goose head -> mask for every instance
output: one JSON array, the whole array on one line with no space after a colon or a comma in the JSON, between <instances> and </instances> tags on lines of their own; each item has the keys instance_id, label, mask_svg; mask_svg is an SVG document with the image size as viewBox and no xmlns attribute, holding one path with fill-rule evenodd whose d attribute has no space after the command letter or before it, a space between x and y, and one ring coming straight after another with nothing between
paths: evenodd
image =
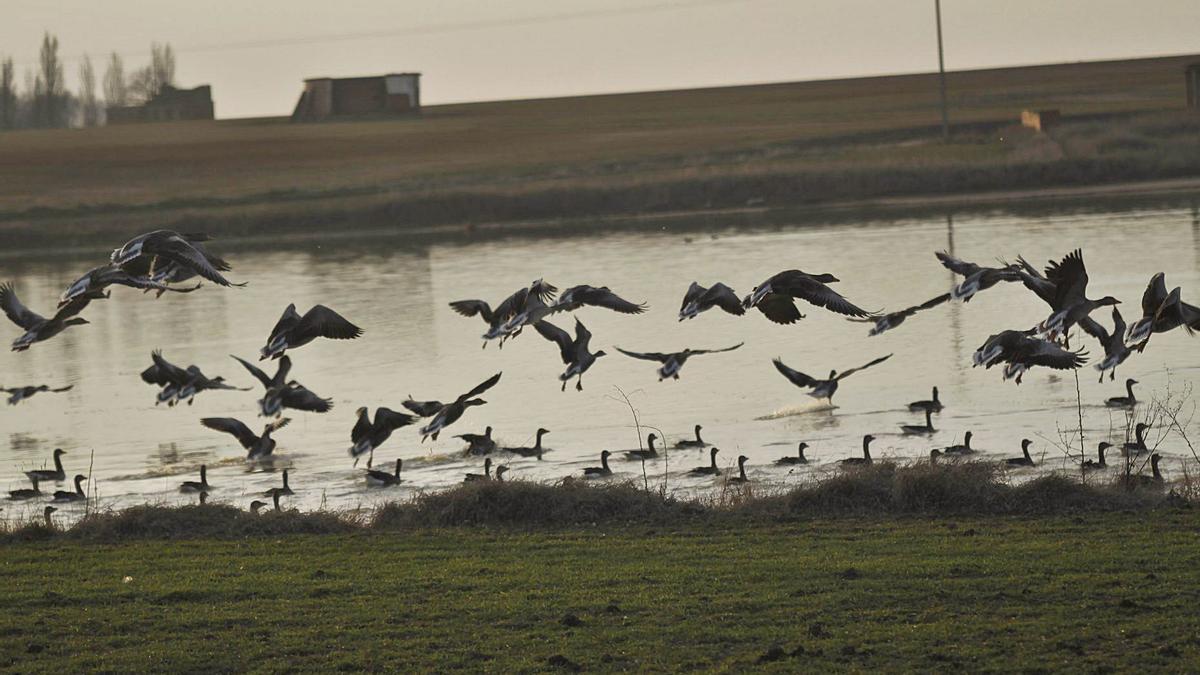
<instances>
[{"instance_id":1,"label":"goose head","mask_svg":"<svg viewBox=\"0 0 1200 675\"><path fill-rule=\"evenodd\" d=\"M1106 296L1096 301L1096 306L1114 306L1122 303L1117 299L1112 296Z\"/></svg>"}]
</instances>

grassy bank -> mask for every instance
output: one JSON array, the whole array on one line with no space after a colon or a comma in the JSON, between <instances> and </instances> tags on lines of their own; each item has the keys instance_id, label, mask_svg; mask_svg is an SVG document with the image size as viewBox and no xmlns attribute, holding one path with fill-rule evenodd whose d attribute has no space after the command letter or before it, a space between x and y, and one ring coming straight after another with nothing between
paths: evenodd
<instances>
[{"instance_id":1,"label":"grassy bank","mask_svg":"<svg viewBox=\"0 0 1200 675\"><path fill-rule=\"evenodd\" d=\"M828 519L782 524L589 527L526 531L473 528L429 529L399 533L303 535L237 540L149 541L102 545L57 540L0 547L0 571L6 591L0 599L0 668L23 671L211 671L452 670L490 671L747 669L1076 670L1180 669L1200 658L1200 616L1195 612L1200 576L1194 539L1200 522L1191 510L1022 519L1013 517Z\"/></svg>"},{"instance_id":2,"label":"grassy bank","mask_svg":"<svg viewBox=\"0 0 1200 675\"><path fill-rule=\"evenodd\" d=\"M955 72L949 76L955 131L951 143L940 142L935 77L920 75L432 107L421 118L293 126L285 120L240 120L4 134L0 163L0 229L8 238L45 232L121 231L154 223L209 229L223 234L332 227L455 224L809 204L843 200L1080 185L1200 175L1200 120L1184 111L1182 67L1196 56ZM1045 135L1014 125L1022 108L1062 108L1065 122Z\"/></svg>"}]
</instances>

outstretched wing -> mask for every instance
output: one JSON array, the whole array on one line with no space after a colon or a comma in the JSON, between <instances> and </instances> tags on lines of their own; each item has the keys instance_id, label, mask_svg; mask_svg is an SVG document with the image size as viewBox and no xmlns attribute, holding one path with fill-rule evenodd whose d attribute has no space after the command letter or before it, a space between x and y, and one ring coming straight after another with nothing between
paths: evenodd
<instances>
[{"instance_id":1,"label":"outstretched wing","mask_svg":"<svg viewBox=\"0 0 1200 675\"><path fill-rule=\"evenodd\" d=\"M620 352L628 356L639 359L655 361L664 363L672 356L671 354L657 353L642 353L629 351L619 347L614 347Z\"/></svg>"},{"instance_id":2,"label":"outstretched wing","mask_svg":"<svg viewBox=\"0 0 1200 675\"><path fill-rule=\"evenodd\" d=\"M745 314L745 309L735 292L728 286L718 281L703 294L703 300L709 302L727 312L739 316Z\"/></svg>"},{"instance_id":3,"label":"outstretched wing","mask_svg":"<svg viewBox=\"0 0 1200 675\"><path fill-rule=\"evenodd\" d=\"M251 374L262 383L264 387L269 388L273 385L272 379L263 371L254 365L234 355L229 355L241 364ZM142 378L145 379L144 373ZM286 356L282 358L288 358Z\"/></svg>"},{"instance_id":4,"label":"outstretched wing","mask_svg":"<svg viewBox=\"0 0 1200 675\"><path fill-rule=\"evenodd\" d=\"M463 401L479 395L496 385L501 379L502 372L497 373L458 398L458 401Z\"/></svg>"},{"instance_id":5,"label":"outstretched wing","mask_svg":"<svg viewBox=\"0 0 1200 675\"><path fill-rule=\"evenodd\" d=\"M944 251L939 251L934 253L943 266L955 273L963 276L968 277L980 271L980 266L974 263L967 262L957 258Z\"/></svg>"},{"instance_id":6,"label":"outstretched wing","mask_svg":"<svg viewBox=\"0 0 1200 675\"><path fill-rule=\"evenodd\" d=\"M418 401L410 398L402 403L404 407L422 417L431 417L437 414L444 406L442 402L434 400L426 401Z\"/></svg>"},{"instance_id":7,"label":"outstretched wing","mask_svg":"<svg viewBox=\"0 0 1200 675\"><path fill-rule=\"evenodd\" d=\"M773 359L773 364L779 372L793 384L798 387L813 387L819 382L812 377L793 369L785 365L779 357Z\"/></svg>"},{"instance_id":8,"label":"outstretched wing","mask_svg":"<svg viewBox=\"0 0 1200 675\"><path fill-rule=\"evenodd\" d=\"M22 304L17 296L13 284L7 283L0 286L0 306L11 321L27 331L44 321L43 317L31 311Z\"/></svg>"},{"instance_id":9,"label":"outstretched wing","mask_svg":"<svg viewBox=\"0 0 1200 675\"><path fill-rule=\"evenodd\" d=\"M945 293L935 297L923 303L906 309L904 312L909 315L916 313L914 312L930 309L946 302L951 298L951 293Z\"/></svg>"},{"instance_id":10,"label":"outstretched wing","mask_svg":"<svg viewBox=\"0 0 1200 675\"><path fill-rule=\"evenodd\" d=\"M557 344L560 350L560 355L565 365L571 363L574 357L574 346L571 338L566 331L544 320L540 320L534 324L535 330L543 337Z\"/></svg>"},{"instance_id":11,"label":"outstretched wing","mask_svg":"<svg viewBox=\"0 0 1200 675\"><path fill-rule=\"evenodd\" d=\"M1103 344L1107 343L1111 337L1108 331L1098 322L1089 316L1085 316L1077 322L1081 329L1088 334L1097 339ZM1123 335L1124 331L1123 325L1116 334Z\"/></svg>"},{"instance_id":12,"label":"outstretched wing","mask_svg":"<svg viewBox=\"0 0 1200 675\"><path fill-rule=\"evenodd\" d=\"M808 278L801 278L794 283L782 289L795 297L803 299L812 304L846 316L863 317L871 313L856 306L841 295L821 282Z\"/></svg>"},{"instance_id":13,"label":"outstretched wing","mask_svg":"<svg viewBox=\"0 0 1200 675\"><path fill-rule=\"evenodd\" d=\"M239 420L232 418L203 418L200 423L208 428L230 434L236 437L242 447L248 450L258 442L259 438L244 424Z\"/></svg>"},{"instance_id":14,"label":"outstretched wing","mask_svg":"<svg viewBox=\"0 0 1200 675\"><path fill-rule=\"evenodd\" d=\"M392 410L384 407L376 408L374 420L376 426L382 426L394 430L412 424L418 419L414 416Z\"/></svg>"},{"instance_id":15,"label":"outstretched wing","mask_svg":"<svg viewBox=\"0 0 1200 675\"><path fill-rule=\"evenodd\" d=\"M478 315L482 315L483 320L491 324L493 317L493 313L489 304L482 300L472 299L449 302L449 304L452 309L459 314L466 317L472 317Z\"/></svg>"},{"instance_id":16,"label":"outstretched wing","mask_svg":"<svg viewBox=\"0 0 1200 675\"><path fill-rule=\"evenodd\" d=\"M695 350L688 350L691 355L709 354L733 351L743 346L745 342L741 342L730 347L717 349Z\"/></svg>"},{"instance_id":17,"label":"outstretched wing","mask_svg":"<svg viewBox=\"0 0 1200 675\"><path fill-rule=\"evenodd\" d=\"M1153 316L1159 309L1167 297L1168 293L1165 284L1165 273L1159 272L1152 277L1143 295L1142 302L1142 307L1144 316Z\"/></svg>"},{"instance_id":18,"label":"outstretched wing","mask_svg":"<svg viewBox=\"0 0 1200 675\"><path fill-rule=\"evenodd\" d=\"M888 354L888 355L875 359L859 367L849 369L838 374L836 378L838 380L844 379L852 374L883 362L889 359L894 354Z\"/></svg>"},{"instance_id":19,"label":"outstretched wing","mask_svg":"<svg viewBox=\"0 0 1200 675\"><path fill-rule=\"evenodd\" d=\"M325 413L333 408L332 399L322 398L302 385L291 385L282 392L281 399L285 407L297 410L319 413Z\"/></svg>"},{"instance_id":20,"label":"outstretched wing","mask_svg":"<svg viewBox=\"0 0 1200 675\"><path fill-rule=\"evenodd\" d=\"M276 324L270 332L270 339L286 331L299 322L301 318L297 311L294 303L287 306Z\"/></svg>"},{"instance_id":21,"label":"outstretched wing","mask_svg":"<svg viewBox=\"0 0 1200 675\"><path fill-rule=\"evenodd\" d=\"M191 377L187 371L176 366L166 361L162 354L161 350L154 350L152 353L152 359L161 374L170 382L176 384L183 384L189 381Z\"/></svg>"},{"instance_id":22,"label":"outstretched wing","mask_svg":"<svg viewBox=\"0 0 1200 675\"><path fill-rule=\"evenodd\" d=\"M698 282L693 281L685 293L683 300L680 307L680 313L690 304L696 301L710 289L708 289L699 285Z\"/></svg>"},{"instance_id":23,"label":"outstretched wing","mask_svg":"<svg viewBox=\"0 0 1200 675\"><path fill-rule=\"evenodd\" d=\"M774 323L785 325L794 323L805 317L796 306L792 297L781 293L769 293L760 300L756 306L761 313Z\"/></svg>"},{"instance_id":24,"label":"outstretched wing","mask_svg":"<svg viewBox=\"0 0 1200 675\"><path fill-rule=\"evenodd\" d=\"M574 347L576 355L587 352L592 334L582 323L577 317L575 328L575 334Z\"/></svg>"},{"instance_id":25,"label":"outstretched wing","mask_svg":"<svg viewBox=\"0 0 1200 675\"><path fill-rule=\"evenodd\" d=\"M67 385L62 387L49 389L49 391L55 393L59 393L68 391L72 389L74 385Z\"/></svg>"},{"instance_id":26,"label":"outstretched wing","mask_svg":"<svg viewBox=\"0 0 1200 675\"><path fill-rule=\"evenodd\" d=\"M303 316L297 329L301 333L333 339L354 339L360 337L363 333L362 329L358 327L333 310L323 305L315 305Z\"/></svg>"},{"instance_id":27,"label":"outstretched wing","mask_svg":"<svg viewBox=\"0 0 1200 675\"><path fill-rule=\"evenodd\" d=\"M621 298L606 287L579 286L569 290L562 295L569 295L575 303L605 308L626 314L640 314L647 310L645 303L637 304Z\"/></svg>"},{"instance_id":28,"label":"outstretched wing","mask_svg":"<svg viewBox=\"0 0 1200 675\"><path fill-rule=\"evenodd\" d=\"M1062 370L1075 369L1080 367L1086 363L1087 353L1082 351L1076 352L1065 350L1060 346L1047 340L1029 340L1018 360L1024 364L1042 366Z\"/></svg>"},{"instance_id":29,"label":"outstretched wing","mask_svg":"<svg viewBox=\"0 0 1200 675\"><path fill-rule=\"evenodd\" d=\"M188 267L204 278L223 286L229 286L230 282L221 274L205 254L181 236L175 235L163 240L163 254L168 257ZM219 259L215 259L225 267L229 266Z\"/></svg>"},{"instance_id":30,"label":"outstretched wing","mask_svg":"<svg viewBox=\"0 0 1200 675\"><path fill-rule=\"evenodd\" d=\"M1084 299L1088 280L1088 276L1083 261L1081 249L1076 249L1064 257L1062 261L1056 262L1050 262L1045 271L1046 277L1055 286L1054 307L1059 310L1065 309Z\"/></svg>"}]
</instances>

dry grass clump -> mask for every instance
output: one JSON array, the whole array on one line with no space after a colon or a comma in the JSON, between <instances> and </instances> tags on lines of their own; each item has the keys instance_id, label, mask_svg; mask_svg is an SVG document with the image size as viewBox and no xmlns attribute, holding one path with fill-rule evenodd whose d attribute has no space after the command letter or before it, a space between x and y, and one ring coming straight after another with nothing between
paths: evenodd
<instances>
[{"instance_id":1,"label":"dry grass clump","mask_svg":"<svg viewBox=\"0 0 1200 675\"><path fill-rule=\"evenodd\" d=\"M128 539L168 539L238 537L289 534L322 534L347 532L357 529L358 524L346 515L323 511L308 512L290 511L264 511L257 515L228 505L209 504L172 507L153 505L138 506L114 512L90 514L64 532L71 538L92 541L108 541Z\"/></svg>"}]
</instances>

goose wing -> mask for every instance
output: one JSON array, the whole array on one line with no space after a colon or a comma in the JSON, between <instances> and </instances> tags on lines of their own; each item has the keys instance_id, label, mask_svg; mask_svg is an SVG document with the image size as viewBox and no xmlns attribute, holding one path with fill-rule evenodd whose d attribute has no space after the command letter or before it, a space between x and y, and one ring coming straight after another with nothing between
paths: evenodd
<instances>
[{"instance_id":1,"label":"goose wing","mask_svg":"<svg viewBox=\"0 0 1200 675\"><path fill-rule=\"evenodd\" d=\"M642 353L629 351L619 347L614 347L620 352L631 357L644 360L649 360L664 363L673 356L672 354L658 353Z\"/></svg>"},{"instance_id":2,"label":"goose wing","mask_svg":"<svg viewBox=\"0 0 1200 675\"><path fill-rule=\"evenodd\" d=\"M843 379L855 373L881 363L890 359L893 354L889 354L882 357L877 358L861 366L843 371L836 376L837 381Z\"/></svg>"},{"instance_id":3,"label":"goose wing","mask_svg":"<svg viewBox=\"0 0 1200 675\"><path fill-rule=\"evenodd\" d=\"M292 409L318 413L328 412L333 406L331 398L322 398L302 385L292 385L282 390L281 399L284 406Z\"/></svg>"},{"instance_id":4,"label":"goose wing","mask_svg":"<svg viewBox=\"0 0 1200 675\"><path fill-rule=\"evenodd\" d=\"M1054 307L1059 310L1064 309L1085 299L1088 277L1080 249L1076 249L1064 257L1062 261L1050 263L1046 269L1046 278L1055 285Z\"/></svg>"},{"instance_id":5,"label":"goose wing","mask_svg":"<svg viewBox=\"0 0 1200 675\"><path fill-rule=\"evenodd\" d=\"M618 296L606 287L598 288L584 285L572 288L563 294L565 296L569 294L573 301L580 304L606 308L625 314L640 314L647 310L645 303L635 304Z\"/></svg>"},{"instance_id":6,"label":"goose wing","mask_svg":"<svg viewBox=\"0 0 1200 675\"><path fill-rule=\"evenodd\" d=\"M489 304L482 300L472 299L449 302L449 304L452 309L459 314L466 317L472 317L477 315L481 315L484 321L490 324L493 319L493 313Z\"/></svg>"},{"instance_id":7,"label":"goose wing","mask_svg":"<svg viewBox=\"0 0 1200 675\"><path fill-rule=\"evenodd\" d=\"M376 409L374 420L374 426L379 427L384 427L393 430L412 424L417 421L418 418L408 414L391 410L385 407L381 407Z\"/></svg>"},{"instance_id":8,"label":"goose wing","mask_svg":"<svg viewBox=\"0 0 1200 675\"><path fill-rule=\"evenodd\" d=\"M574 347L576 355L588 353L590 341L592 334L577 318L575 328L575 334Z\"/></svg>"},{"instance_id":9,"label":"goose wing","mask_svg":"<svg viewBox=\"0 0 1200 675\"><path fill-rule=\"evenodd\" d=\"M856 306L841 295L826 285L813 279L804 277L797 280L797 282L784 288L787 292L812 304L843 315L854 317L864 317L871 313Z\"/></svg>"},{"instance_id":10,"label":"goose wing","mask_svg":"<svg viewBox=\"0 0 1200 675\"><path fill-rule=\"evenodd\" d=\"M367 436L372 431L372 425L370 420L364 409L362 413L358 415L355 423L351 431L351 437L352 443L357 444Z\"/></svg>"},{"instance_id":11,"label":"goose wing","mask_svg":"<svg viewBox=\"0 0 1200 675\"><path fill-rule=\"evenodd\" d=\"M45 321L43 317L26 308L20 301L11 282L0 286L0 306L11 321L25 330L29 330Z\"/></svg>"},{"instance_id":12,"label":"goose wing","mask_svg":"<svg viewBox=\"0 0 1200 675\"><path fill-rule=\"evenodd\" d=\"M251 374L262 383L265 388L270 388L273 383L273 379L260 369L254 365L234 355L229 355L237 361ZM286 354L282 359L287 359ZM143 380L145 378L143 373Z\"/></svg>"},{"instance_id":13,"label":"goose wing","mask_svg":"<svg viewBox=\"0 0 1200 675\"><path fill-rule=\"evenodd\" d=\"M494 386L500 381L503 372L499 372L478 385L457 399L459 402L478 396Z\"/></svg>"},{"instance_id":14,"label":"goose wing","mask_svg":"<svg viewBox=\"0 0 1200 675\"><path fill-rule=\"evenodd\" d=\"M1165 277L1164 273L1160 272L1153 276L1143 294L1142 301L1142 308L1144 316L1153 316L1158 310L1166 299L1168 294L1165 284Z\"/></svg>"},{"instance_id":15,"label":"goose wing","mask_svg":"<svg viewBox=\"0 0 1200 675\"><path fill-rule=\"evenodd\" d=\"M411 397L402 403L403 407L413 412L422 417L431 417L437 414L441 409L445 407L443 403L437 400L421 401L414 400Z\"/></svg>"},{"instance_id":16,"label":"goose wing","mask_svg":"<svg viewBox=\"0 0 1200 675\"><path fill-rule=\"evenodd\" d=\"M919 311L930 309L946 302L951 298L951 293L944 293L918 305L905 309L904 313L910 316Z\"/></svg>"},{"instance_id":17,"label":"goose wing","mask_svg":"<svg viewBox=\"0 0 1200 675\"><path fill-rule=\"evenodd\" d=\"M736 315L744 315L745 309L735 292L728 286L718 281L711 287L704 291L701 297L702 302L714 305L731 314Z\"/></svg>"},{"instance_id":18,"label":"goose wing","mask_svg":"<svg viewBox=\"0 0 1200 675\"><path fill-rule=\"evenodd\" d=\"M542 279L538 279L531 283L529 287L526 291L539 299L543 302L548 303L552 301L558 291L558 288Z\"/></svg>"},{"instance_id":19,"label":"goose wing","mask_svg":"<svg viewBox=\"0 0 1200 675\"><path fill-rule=\"evenodd\" d=\"M299 322L301 318L297 311L294 303L290 303L285 309L276 324L271 331L269 337L268 342L277 336L289 330Z\"/></svg>"},{"instance_id":20,"label":"goose wing","mask_svg":"<svg viewBox=\"0 0 1200 675\"><path fill-rule=\"evenodd\" d=\"M1015 273L1027 289L1034 293L1045 302L1052 305L1054 301L1056 290L1055 286L1045 276L1022 257L1018 255L1017 266L1013 268Z\"/></svg>"},{"instance_id":21,"label":"goose wing","mask_svg":"<svg viewBox=\"0 0 1200 675\"><path fill-rule=\"evenodd\" d=\"M793 369L785 365L779 357L773 359L773 364L779 372L793 384L798 387L814 387L819 381L799 371Z\"/></svg>"},{"instance_id":22,"label":"goose wing","mask_svg":"<svg viewBox=\"0 0 1200 675\"><path fill-rule=\"evenodd\" d=\"M700 299L709 289L704 287L693 281L685 293L680 308L681 314L688 305Z\"/></svg>"},{"instance_id":23,"label":"goose wing","mask_svg":"<svg viewBox=\"0 0 1200 675\"><path fill-rule=\"evenodd\" d=\"M176 384L183 384L187 382L191 379L191 374L166 360L162 355L161 349L152 351L152 358L154 365L162 375L168 382Z\"/></svg>"},{"instance_id":24,"label":"goose wing","mask_svg":"<svg viewBox=\"0 0 1200 675\"><path fill-rule=\"evenodd\" d=\"M250 450L260 439L259 436L255 435L245 424L238 420L233 418L203 418L200 423L207 428L233 435L237 439L244 449Z\"/></svg>"},{"instance_id":25,"label":"goose wing","mask_svg":"<svg viewBox=\"0 0 1200 675\"><path fill-rule=\"evenodd\" d=\"M74 385L67 385L62 387L49 389L48 391L55 393L59 393L68 391L72 389Z\"/></svg>"},{"instance_id":26,"label":"goose wing","mask_svg":"<svg viewBox=\"0 0 1200 675\"><path fill-rule=\"evenodd\" d=\"M745 342L741 342L737 344L726 348L713 349L687 350L690 355L712 354L715 353L727 352L735 350L743 346Z\"/></svg>"},{"instance_id":27,"label":"goose wing","mask_svg":"<svg viewBox=\"0 0 1200 675\"><path fill-rule=\"evenodd\" d=\"M301 319L296 328L297 332L306 336L323 337L333 339L354 339L360 337L363 333L362 329L353 324L335 311L323 305L318 304L312 307Z\"/></svg>"},{"instance_id":28,"label":"goose wing","mask_svg":"<svg viewBox=\"0 0 1200 675\"><path fill-rule=\"evenodd\" d=\"M574 346L571 338L566 331L544 320L540 320L534 324L535 330L543 337L557 344L560 350L560 354L564 364L570 364L575 356Z\"/></svg>"},{"instance_id":29,"label":"goose wing","mask_svg":"<svg viewBox=\"0 0 1200 675\"><path fill-rule=\"evenodd\" d=\"M223 286L231 286L230 282L222 275L206 255L183 237L176 234L163 239L160 247L161 255L177 262L191 269L204 278ZM217 259L222 264L227 267L224 262Z\"/></svg>"},{"instance_id":30,"label":"goose wing","mask_svg":"<svg viewBox=\"0 0 1200 675\"><path fill-rule=\"evenodd\" d=\"M1030 339L1014 359L1024 364L1042 366L1061 370L1076 369L1086 363L1087 353L1082 351L1076 352L1067 350L1056 344L1045 340L1035 339Z\"/></svg>"},{"instance_id":31,"label":"goose wing","mask_svg":"<svg viewBox=\"0 0 1200 675\"><path fill-rule=\"evenodd\" d=\"M951 255L945 251L938 251L935 255L942 265L953 272L967 278L983 269L977 264L964 261Z\"/></svg>"},{"instance_id":32,"label":"goose wing","mask_svg":"<svg viewBox=\"0 0 1200 675\"><path fill-rule=\"evenodd\" d=\"M1101 344L1105 344L1109 341L1111 337L1108 331L1098 322L1089 316L1086 316L1077 322L1081 329L1086 333L1097 339ZM1123 326L1114 329L1117 335L1123 335L1124 327Z\"/></svg>"},{"instance_id":33,"label":"goose wing","mask_svg":"<svg viewBox=\"0 0 1200 675\"><path fill-rule=\"evenodd\" d=\"M794 300L788 295L780 293L768 293L756 305L757 309L772 322L783 325L788 325L796 322L804 317L795 304Z\"/></svg>"}]
</instances>

